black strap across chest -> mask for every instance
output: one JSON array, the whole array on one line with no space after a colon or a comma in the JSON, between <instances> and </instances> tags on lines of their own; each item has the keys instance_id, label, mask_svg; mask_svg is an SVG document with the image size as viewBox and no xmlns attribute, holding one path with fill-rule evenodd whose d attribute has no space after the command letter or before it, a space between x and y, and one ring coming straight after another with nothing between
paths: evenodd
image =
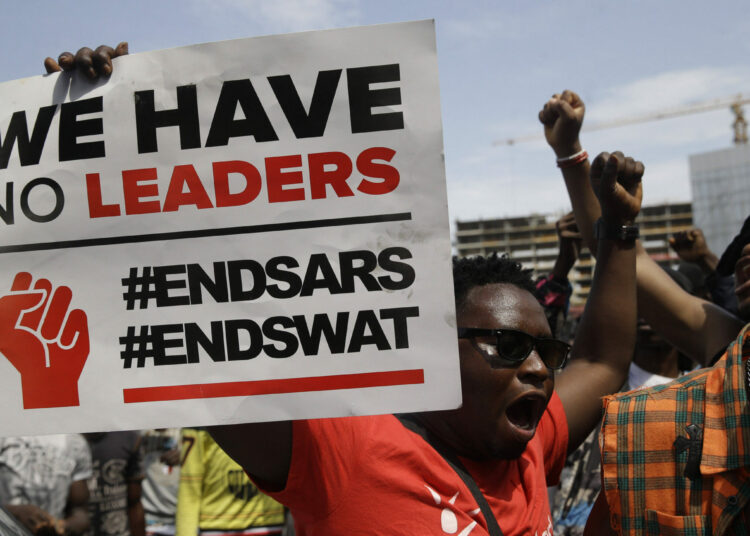
<instances>
[{"instance_id":1,"label":"black strap across chest","mask_svg":"<svg viewBox=\"0 0 750 536\"><path fill-rule=\"evenodd\" d=\"M504 536L491 509L484 496L473 478L453 450L433 434L426 430L422 424L411 414L395 415L406 428L419 435L437 451L455 471L467 486L471 492L481 511L484 517L490 536Z\"/></svg>"}]
</instances>

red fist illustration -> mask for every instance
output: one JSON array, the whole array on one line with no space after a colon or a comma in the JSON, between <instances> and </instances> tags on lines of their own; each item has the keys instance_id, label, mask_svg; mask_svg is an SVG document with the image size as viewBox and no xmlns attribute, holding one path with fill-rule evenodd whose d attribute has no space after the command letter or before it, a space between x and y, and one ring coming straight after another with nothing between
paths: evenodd
<instances>
[{"instance_id":1,"label":"red fist illustration","mask_svg":"<svg viewBox=\"0 0 750 536\"><path fill-rule=\"evenodd\" d=\"M80 308L67 312L73 295L69 287L61 286L53 291L50 281L41 278L31 287L32 275L22 271L16 275L10 293L0 298L0 351L20 373L21 377L24 409L79 406L78 380L90 350L87 319L86 315Z\"/></svg>"}]
</instances>

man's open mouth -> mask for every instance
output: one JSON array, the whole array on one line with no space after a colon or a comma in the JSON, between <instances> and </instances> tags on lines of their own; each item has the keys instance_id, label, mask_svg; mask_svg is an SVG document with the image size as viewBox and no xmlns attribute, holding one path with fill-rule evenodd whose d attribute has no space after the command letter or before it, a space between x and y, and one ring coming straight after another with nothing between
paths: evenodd
<instances>
[{"instance_id":1,"label":"man's open mouth","mask_svg":"<svg viewBox=\"0 0 750 536\"><path fill-rule=\"evenodd\" d=\"M506 410L506 415L510 423L515 426L524 430L533 430L541 418L546 406L546 399L540 395L535 394L521 396L509 405Z\"/></svg>"}]
</instances>

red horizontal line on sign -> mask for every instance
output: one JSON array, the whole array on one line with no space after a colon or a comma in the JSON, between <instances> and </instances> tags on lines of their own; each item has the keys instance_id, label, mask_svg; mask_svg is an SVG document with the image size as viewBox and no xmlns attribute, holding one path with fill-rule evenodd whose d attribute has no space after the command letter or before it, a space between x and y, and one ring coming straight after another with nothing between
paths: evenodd
<instances>
[{"instance_id":1,"label":"red horizontal line on sign","mask_svg":"<svg viewBox=\"0 0 750 536\"><path fill-rule=\"evenodd\" d=\"M406 370L350 374L327 376L266 380L165 386L123 389L124 403L132 403L244 396L322 391L403 385L424 384L424 369Z\"/></svg>"}]
</instances>

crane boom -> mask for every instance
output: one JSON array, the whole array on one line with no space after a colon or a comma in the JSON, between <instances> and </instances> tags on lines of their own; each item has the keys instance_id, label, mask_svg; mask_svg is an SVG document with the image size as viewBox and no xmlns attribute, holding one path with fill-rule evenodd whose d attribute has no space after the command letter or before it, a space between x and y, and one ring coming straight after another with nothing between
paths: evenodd
<instances>
[{"instance_id":1,"label":"crane boom","mask_svg":"<svg viewBox=\"0 0 750 536\"><path fill-rule=\"evenodd\" d=\"M583 126L582 131L588 132L636 124L646 122L666 119L698 113L706 112L726 107L739 106L750 103L750 98L742 94L738 94L733 96L714 99L697 103L687 106L671 108L660 112L652 112L645 114L622 118ZM518 143L533 141L543 138L541 132L508 139L493 141L492 146L514 145Z\"/></svg>"}]
</instances>

